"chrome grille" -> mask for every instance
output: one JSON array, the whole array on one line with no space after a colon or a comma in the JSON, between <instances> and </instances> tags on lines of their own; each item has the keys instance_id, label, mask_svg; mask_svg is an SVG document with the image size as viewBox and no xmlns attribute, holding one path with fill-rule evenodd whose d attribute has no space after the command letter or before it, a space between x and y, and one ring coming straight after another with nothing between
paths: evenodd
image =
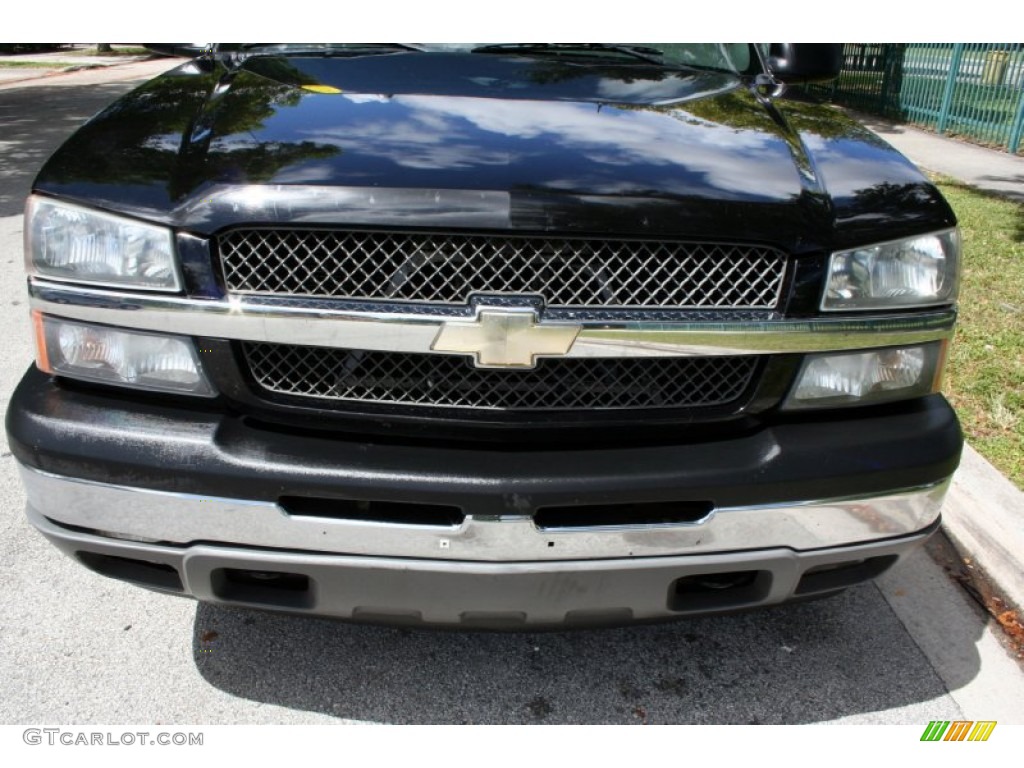
<instances>
[{"instance_id":1,"label":"chrome grille","mask_svg":"<svg viewBox=\"0 0 1024 768\"><path fill-rule=\"evenodd\" d=\"M738 400L749 385L756 367L755 356L616 358L540 358L534 370L475 369L469 357L334 349L260 343L243 343L244 354L254 378L261 388L272 393L340 401L405 404L446 407L534 411L552 410L671 408L721 406Z\"/></svg>"},{"instance_id":2,"label":"chrome grille","mask_svg":"<svg viewBox=\"0 0 1024 768\"><path fill-rule=\"evenodd\" d=\"M246 229L226 232L217 241L226 284L230 292L463 304L475 293L540 295L550 307L642 307L772 309L777 308L787 259L778 250L760 246L642 240L538 237L327 230Z\"/></svg>"}]
</instances>

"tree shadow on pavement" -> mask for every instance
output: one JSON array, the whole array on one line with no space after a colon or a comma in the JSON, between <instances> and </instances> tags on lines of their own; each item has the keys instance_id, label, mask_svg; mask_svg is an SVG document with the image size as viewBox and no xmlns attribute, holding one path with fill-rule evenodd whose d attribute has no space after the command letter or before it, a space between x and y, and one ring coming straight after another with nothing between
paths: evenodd
<instances>
[{"instance_id":1,"label":"tree shadow on pavement","mask_svg":"<svg viewBox=\"0 0 1024 768\"><path fill-rule=\"evenodd\" d=\"M140 83L136 82L117 82L84 86L34 86L0 90L0 199L0 217L20 214L34 178L48 157L87 119Z\"/></svg>"},{"instance_id":2,"label":"tree shadow on pavement","mask_svg":"<svg viewBox=\"0 0 1024 768\"><path fill-rule=\"evenodd\" d=\"M921 721L960 716L945 696L945 686L874 585L863 585L831 599L742 614L628 628L557 633L504 634L436 632L371 627L201 604L197 610L193 648L198 671L209 683L233 696L352 720L392 723L807 723L919 704ZM970 680L977 672L979 659L965 646L960 673Z\"/></svg>"},{"instance_id":3,"label":"tree shadow on pavement","mask_svg":"<svg viewBox=\"0 0 1024 768\"><path fill-rule=\"evenodd\" d=\"M1024 203L1024 174L1017 174L1009 176L998 176L988 175L980 177L983 180L999 183L1019 185L1020 191L1006 190L1001 190L994 194L998 197L1002 197L1018 203Z\"/></svg>"}]
</instances>

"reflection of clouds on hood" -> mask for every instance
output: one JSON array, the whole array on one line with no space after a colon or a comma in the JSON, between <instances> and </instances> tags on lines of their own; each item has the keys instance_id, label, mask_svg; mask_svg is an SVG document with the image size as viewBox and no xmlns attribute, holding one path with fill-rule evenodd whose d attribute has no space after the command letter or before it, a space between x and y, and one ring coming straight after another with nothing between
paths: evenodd
<instances>
[{"instance_id":1,"label":"reflection of clouds on hood","mask_svg":"<svg viewBox=\"0 0 1024 768\"><path fill-rule=\"evenodd\" d=\"M507 163L508 153L490 151L471 140L468 134L438 117L429 114L406 120L379 120L361 123L342 129L315 132L311 137L317 142L333 142L339 144L345 152L353 152L363 155L383 157L405 167L423 169L466 168L481 165L499 165Z\"/></svg>"},{"instance_id":2,"label":"reflection of clouds on hood","mask_svg":"<svg viewBox=\"0 0 1024 768\"><path fill-rule=\"evenodd\" d=\"M345 94L341 97L354 103L385 103L389 101L390 97L378 94Z\"/></svg>"},{"instance_id":3,"label":"reflection of clouds on hood","mask_svg":"<svg viewBox=\"0 0 1024 768\"><path fill-rule=\"evenodd\" d=\"M584 154L589 160L600 164L675 166L686 172L704 174L706 182L723 191L771 196L786 196L798 190L798 181L789 150L781 140L768 133L709 124L694 126L657 112L618 109L590 104L546 103L540 110L515 101L445 100L413 95L403 100L416 107L416 112L442 114L467 121L483 131L529 140L544 135L560 147ZM751 178L760 179L759 189L751 190ZM680 110L680 116L690 117Z\"/></svg>"},{"instance_id":4,"label":"reflection of clouds on hood","mask_svg":"<svg viewBox=\"0 0 1024 768\"><path fill-rule=\"evenodd\" d=\"M617 180L610 177L600 181L587 180L587 192L596 195L628 195L637 193L636 184L625 180ZM565 177L545 182L550 189L573 191L579 189L584 180ZM616 201L614 205L621 205L621 201Z\"/></svg>"},{"instance_id":5,"label":"reflection of clouds on hood","mask_svg":"<svg viewBox=\"0 0 1024 768\"><path fill-rule=\"evenodd\" d=\"M173 134L159 134L153 135L147 138L142 142L141 146L146 148L164 152L177 153L180 149L182 140L180 134L175 133Z\"/></svg>"},{"instance_id":6,"label":"reflection of clouds on hood","mask_svg":"<svg viewBox=\"0 0 1024 768\"><path fill-rule=\"evenodd\" d=\"M799 193L799 180L787 144L772 133L700 121L681 109L668 112L616 108L588 103L446 98L412 95L394 97L386 109L395 111L390 115L349 122L336 128L308 131L310 140L337 143L344 152L385 158L403 167L440 169L516 163L517 158L554 151L567 157L574 154L588 161L580 166L578 184L582 187L629 166L646 167L644 185L654 182L667 191L683 194L708 184L724 195L788 198ZM650 179L651 166L664 170L663 178ZM520 140L520 144L496 141L498 137Z\"/></svg>"},{"instance_id":7,"label":"reflection of clouds on hood","mask_svg":"<svg viewBox=\"0 0 1024 768\"><path fill-rule=\"evenodd\" d=\"M273 180L275 184L309 184L319 181L330 182L334 176L333 169L325 165L310 167L304 165L299 167L285 170L276 174Z\"/></svg>"}]
</instances>

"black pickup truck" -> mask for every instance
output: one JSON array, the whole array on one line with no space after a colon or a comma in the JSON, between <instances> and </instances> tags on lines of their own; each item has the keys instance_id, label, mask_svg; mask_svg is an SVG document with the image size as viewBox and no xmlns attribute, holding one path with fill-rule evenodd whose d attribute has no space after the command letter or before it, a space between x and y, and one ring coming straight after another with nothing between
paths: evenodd
<instances>
[{"instance_id":1,"label":"black pickup truck","mask_svg":"<svg viewBox=\"0 0 1024 768\"><path fill-rule=\"evenodd\" d=\"M615 624L738 609L827 595L880 574L931 533L963 443L957 419L938 389L956 314L959 246L954 214L932 184L899 153L844 115L785 92L794 85L837 75L841 51L830 45L540 44L350 44L215 48L131 92L84 125L44 166L26 206L26 258L37 358L12 397L6 427L28 493L27 517L53 543L97 573L209 601L382 623L501 629Z\"/></svg>"}]
</instances>

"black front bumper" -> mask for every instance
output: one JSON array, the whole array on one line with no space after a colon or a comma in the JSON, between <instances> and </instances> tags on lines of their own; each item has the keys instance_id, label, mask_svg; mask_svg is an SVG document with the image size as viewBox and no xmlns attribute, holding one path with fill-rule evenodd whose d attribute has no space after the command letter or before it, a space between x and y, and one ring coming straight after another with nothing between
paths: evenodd
<instances>
[{"instance_id":1,"label":"black front bumper","mask_svg":"<svg viewBox=\"0 0 1024 768\"><path fill-rule=\"evenodd\" d=\"M871 495L932 484L948 478L958 465L963 438L955 414L940 395L893 407L777 424L737 436L689 443L681 426L679 444L567 450L520 447L507 451L493 445L445 447L282 430L216 411L66 388L32 368L13 394L7 416L8 439L14 456L25 466L55 474L139 488L270 501L286 496L374 498L459 506L468 514L522 514L536 508L593 502L705 500L722 507Z\"/></svg>"}]
</instances>

